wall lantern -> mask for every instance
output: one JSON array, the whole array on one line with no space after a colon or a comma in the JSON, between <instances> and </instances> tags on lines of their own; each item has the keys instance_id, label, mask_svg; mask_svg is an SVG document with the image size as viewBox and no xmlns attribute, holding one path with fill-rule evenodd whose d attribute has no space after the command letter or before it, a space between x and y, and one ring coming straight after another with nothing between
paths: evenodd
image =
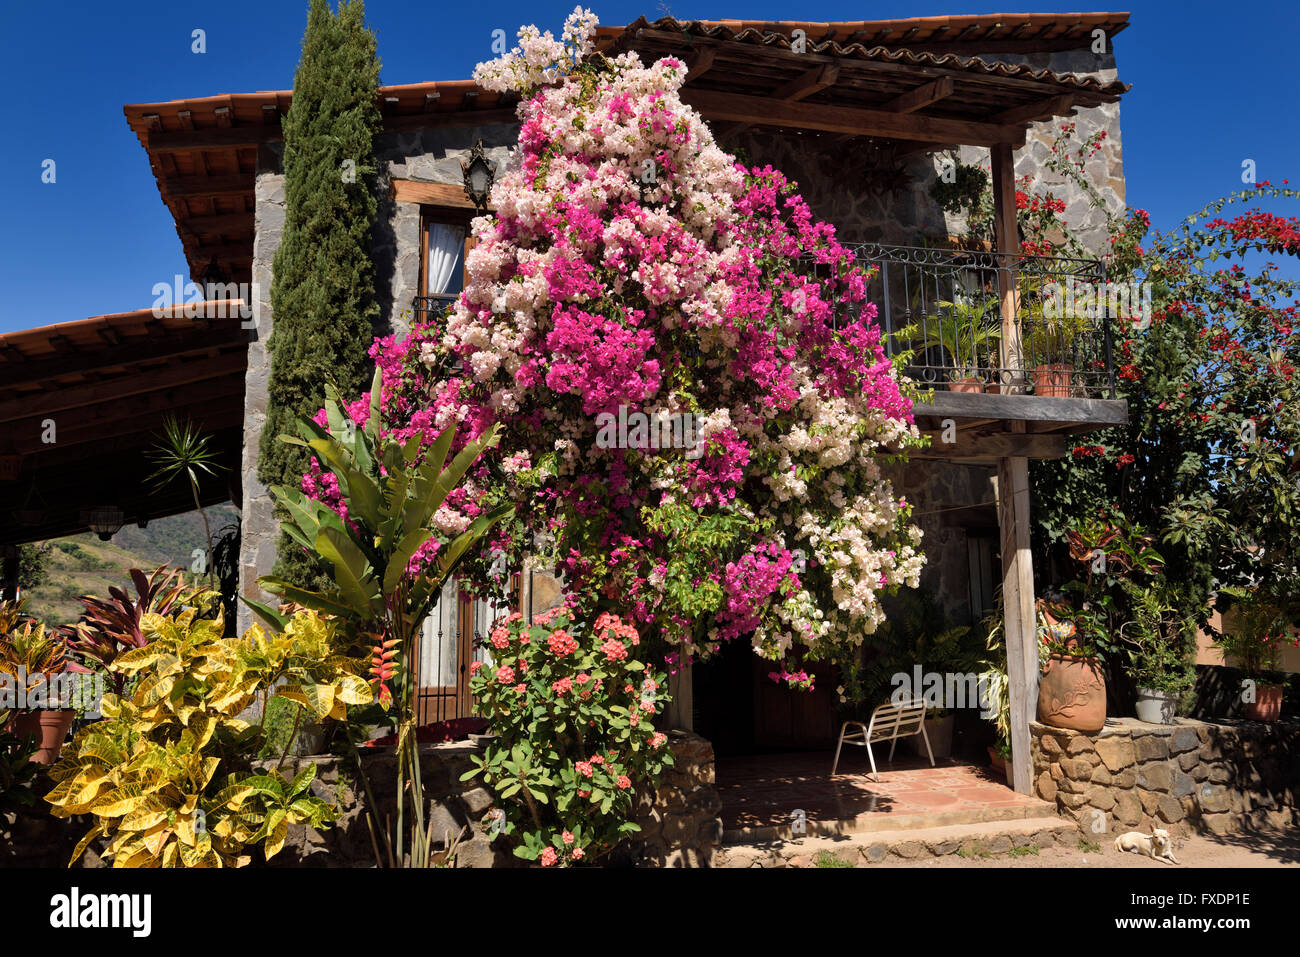
<instances>
[{"instance_id":1,"label":"wall lantern","mask_svg":"<svg viewBox=\"0 0 1300 957\"><path fill-rule=\"evenodd\" d=\"M494 180L495 166L484 156L482 139L480 139L471 150L469 163L461 163L463 175L465 193L479 214L486 214L489 193Z\"/></svg>"}]
</instances>

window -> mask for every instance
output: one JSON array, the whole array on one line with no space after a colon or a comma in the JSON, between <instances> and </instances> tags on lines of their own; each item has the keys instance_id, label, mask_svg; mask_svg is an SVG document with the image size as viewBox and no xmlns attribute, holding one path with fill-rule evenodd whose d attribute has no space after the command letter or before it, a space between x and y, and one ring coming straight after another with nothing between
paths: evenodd
<instances>
[{"instance_id":1,"label":"window","mask_svg":"<svg viewBox=\"0 0 1300 957\"><path fill-rule=\"evenodd\" d=\"M472 244L469 232L469 216L460 210L436 207L427 207L422 222L420 295L415 303L418 318L423 320L428 312L440 313L453 303L464 287L464 272L466 255Z\"/></svg>"}]
</instances>

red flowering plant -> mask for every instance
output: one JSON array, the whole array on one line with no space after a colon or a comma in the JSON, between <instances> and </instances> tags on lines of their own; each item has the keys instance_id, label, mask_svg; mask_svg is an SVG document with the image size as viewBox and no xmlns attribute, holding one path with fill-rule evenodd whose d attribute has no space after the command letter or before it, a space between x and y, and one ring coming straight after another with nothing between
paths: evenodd
<instances>
[{"instance_id":1,"label":"red flowering plant","mask_svg":"<svg viewBox=\"0 0 1300 957\"><path fill-rule=\"evenodd\" d=\"M497 622L486 641L492 663L474 662L471 686L479 713L489 719L496 734L465 779L480 776L496 794L498 805L484 818L490 832L515 842L514 854L546 867L596 862L639 826L631 819L638 786L653 787L663 769L673 764L666 736L653 723L669 699L664 690L665 679L633 656L640 642L637 630L619 617L604 612L588 626L570 608L560 607L535 617L531 625L517 612Z\"/></svg>"},{"instance_id":2,"label":"red flowering plant","mask_svg":"<svg viewBox=\"0 0 1300 957\"><path fill-rule=\"evenodd\" d=\"M1300 217L1279 215L1261 206L1300 194L1265 182L1210 203L1175 230L1147 238L1149 219L1141 210L1111 219L1112 255L1107 259L1108 277L1145 282L1152 292L1149 320L1112 318L1118 396L1128 401L1128 425L1094 433L1064 461L1035 463L1033 469L1040 548L1063 547L1066 530L1087 514L1123 515L1150 528L1169 563L1166 577L1185 593L1181 609L1204 623L1211 585L1255 582L1283 595L1300 591L1300 417L1300 282L1285 277L1273 258L1300 255ZM1230 219L1224 211L1236 203L1251 206Z\"/></svg>"}]
</instances>

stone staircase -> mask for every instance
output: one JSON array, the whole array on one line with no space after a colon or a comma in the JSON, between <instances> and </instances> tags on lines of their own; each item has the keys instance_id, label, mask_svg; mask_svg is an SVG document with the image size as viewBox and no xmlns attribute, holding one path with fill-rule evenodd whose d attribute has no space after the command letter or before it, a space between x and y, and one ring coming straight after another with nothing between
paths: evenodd
<instances>
[{"instance_id":1,"label":"stone staircase","mask_svg":"<svg viewBox=\"0 0 1300 957\"><path fill-rule=\"evenodd\" d=\"M831 833L824 821L821 832L800 837L791 835L762 838L731 832L712 859L713 867L810 867L832 858L844 865L861 866L955 854L975 858L1007 856L1022 847L1076 846L1080 833L1075 822L1060 818L1044 801L1044 809L1030 809L1031 813L987 819L995 808L980 813L984 820L953 821L949 818L974 812L910 815L868 822L868 826Z\"/></svg>"},{"instance_id":2,"label":"stone staircase","mask_svg":"<svg viewBox=\"0 0 1300 957\"><path fill-rule=\"evenodd\" d=\"M806 822L804 835L792 834L792 825L727 830L711 864L716 867L767 867L814 866L828 856L848 865L888 864L891 859L907 860L956 854L973 857L1006 856L1018 848L1076 845L1080 834L1075 822L1059 817L1051 803L1037 801L1020 806L895 815L868 812L848 820Z\"/></svg>"}]
</instances>

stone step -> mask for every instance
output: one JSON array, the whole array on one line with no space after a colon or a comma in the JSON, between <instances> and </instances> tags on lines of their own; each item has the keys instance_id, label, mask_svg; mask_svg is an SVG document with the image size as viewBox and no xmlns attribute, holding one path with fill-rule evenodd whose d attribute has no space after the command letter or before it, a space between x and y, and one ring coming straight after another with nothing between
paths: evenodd
<instances>
[{"instance_id":1,"label":"stone step","mask_svg":"<svg viewBox=\"0 0 1300 957\"><path fill-rule=\"evenodd\" d=\"M805 836L810 837L925 829L934 827L976 824L1037 818L1057 819L1056 805L1040 800L1021 799L1016 803L1001 807L981 807L956 810L898 814L868 811L851 818L822 820L808 818L805 822ZM788 824L743 828L727 828L723 834L723 844L740 844L797 839L792 823Z\"/></svg>"},{"instance_id":2,"label":"stone step","mask_svg":"<svg viewBox=\"0 0 1300 957\"><path fill-rule=\"evenodd\" d=\"M1075 823L1050 814L1006 820L948 824L900 829L867 831L830 836L811 836L793 839L727 845L719 849L711 862L714 867L740 868L753 867L816 867L819 860L828 856L851 865L887 864L891 861L960 854L973 857L1001 857L1009 855L1013 849L1026 847L1075 846L1080 834Z\"/></svg>"}]
</instances>

